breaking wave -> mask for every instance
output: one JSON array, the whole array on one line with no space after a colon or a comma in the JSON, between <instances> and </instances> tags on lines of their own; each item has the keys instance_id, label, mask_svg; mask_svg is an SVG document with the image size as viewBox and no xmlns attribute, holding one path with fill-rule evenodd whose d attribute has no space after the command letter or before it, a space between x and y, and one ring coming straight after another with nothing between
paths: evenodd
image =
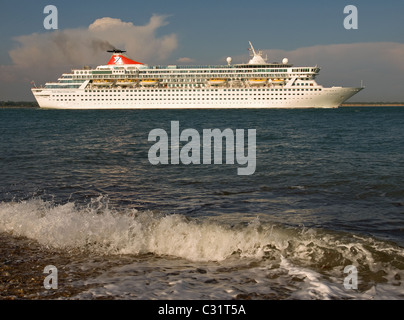
<instances>
[{"instance_id":1,"label":"breaking wave","mask_svg":"<svg viewBox=\"0 0 404 320\"><path fill-rule=\"evenodd\" d=\"M44 246L68 250L72 249L87 250L102 254L136 254L153 253L159 255L171 255L194 261L222 261L237 253L243 257L262 258L276 240L281 247L283 234L264 227L256 220L246 226L232 227L205 220L190 219L182 215L163 215L149 211L140 212L134 209L128 210L116 210L109 208L108 202L103 196L93 200L86 206L79 207L74 202L58 205L39 199L18 202L0 203L0 231L9 232L16 236L22 236L34 239Z\"/></svg>"},{"instance_id":2,"label":"breaking wave","mask_svg":"<svg viewBox=\"0 0 404 320\"><path fill-rule=\"evenodd\" d=\"M153 253L157 255L170 255L194 261L222 261L235 256L243 258L266 259L285 257L302 265L314 265L320 268L331 268L339 265L356 264L366 264L369 270L377 268L377 265L388 262L404 270L404 249L394 244L369 237L320 230L301 228L288 228L263 222L256 218L247 223L236 225L228 225L209 218L191 219L179 214L164 215L148 211L141 212L134 209L120 210L109 208L107 197L100 197L81 207L73 202L58 204L40 199L32 199L28 201L0 203L0 231L34 239L44 246L68 250L72 249L87 250L102 254L135 254Z\"/></svg>"},{"instance_id":3,"label":"breaking wave","mask_svg":"<svg viewBox=\"0 0 404 320\"><path fill-rule=\"evenodd\" d=\"M116 209L110 208L107 197L100 197L83 206L71 201L65 204L58 204L40 199L33 199L25 201L0 203L0 231L33 239L43 246L60 250L87 252L104 255L136 255L153 254L157 256L184 259L197 264L215 264L219 270L238 270L235 274L242 271L246 268L257 275L258 283L270 281L284 290L289 290L292 284L301 287L290 296L294 298L329 298L344 296L351 299L358 296L345 293L341 287L341 276L344 276L344 268L349 265L357 266L360 277L362 298L372 298L378 295L384 298L404 298L404 286L402 282L404 275L404 249L393 243L358 235L316 229L294 228L271 224L256 218L247 223L233 224L222 222L218 219L206 217L197 219L178 214L164 215L149 211L140 212L134 209ZM374 293L376 286L379 293Z\"/></svg>"}]
</instances>

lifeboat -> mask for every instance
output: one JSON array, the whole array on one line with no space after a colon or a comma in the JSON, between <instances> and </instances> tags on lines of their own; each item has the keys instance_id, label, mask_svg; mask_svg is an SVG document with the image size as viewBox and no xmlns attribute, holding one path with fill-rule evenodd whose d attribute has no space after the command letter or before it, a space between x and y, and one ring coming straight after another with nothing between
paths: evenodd
<instances>
[{"instance_id":1,"label":"lifeboat","mask_svg":"<svg viewBox=\"0 0 404 320\"><path fill-rule=\"evenodd\" d=\"M225 84L227 80L225 79L209 79L208 82L210 85L217 86L223 85Z\"/></svg>"},{"instance_id":2,"label":"lifeboat","mask_svg":"<svg viewBox=\"0 0 404 320\"><path fill-rule=\"evenodd\" d=\"M96 86L108 86L112 84L112 82L108 80L93 80L92 84Z\"/></svg>"},{"instance_id":3,"label":"lifeboat","mask_svg":"<svg viewBox=\"0 0 404 320\"><path fill-rule=\"evenodd\" d=\"M158 84L158 80L152 79L148 79L146 80L147 79L143 80L140 83L140 85L145 86L151 86L156 85Z\"/></svg>"},{"instance_id":4,"label":"lifeboat","mask_svg":"<svg viewBox=\"0 0 404 320\"><path fill-rule=\"evenodd\" d=\"M272 82L272 84L277 85L282 85L286 82L285 81L284 79L273 79Z\"/></svg>"},{"instance_id":5,"label":"lifeboat","mask_svg":"<svg viewBox=\"0 0 404 320\"><path fill-rule=\"evenodd\" d=\"M267 83L267 79L249 79L248 82L251 85L265 85Z\"/></svg>"},{"instance_id":6,"label":"lifeboat","mask_svg":"<svg viewBox=\"0 0 404 320\"><path fill-rule=\"evenodd\" d=\"M116 85L123 86L131 86L136 83L135 82L134 80L126 79L120 79L122 80L118 80L116 83Z\"/></svg>"}]
</instances>

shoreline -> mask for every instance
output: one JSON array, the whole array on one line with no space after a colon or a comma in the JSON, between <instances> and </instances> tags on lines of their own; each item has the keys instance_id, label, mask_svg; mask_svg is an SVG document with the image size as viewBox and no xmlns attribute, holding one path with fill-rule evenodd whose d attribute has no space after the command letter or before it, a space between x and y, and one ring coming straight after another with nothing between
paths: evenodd
<instances>
[{"instance_id":1,"label":"shoreline","mask_svg":"<svg viewBox=\"0 0 404 320\"><path fill-rule=\"evenodd\" d=\"M360 102L356 103L344 103L339 107L404 107L404 101L403 103L397 102L393 103L389 103L377 102L378 103L370 102L369 103L363 102Z\"/></svg>"}]
</instances>

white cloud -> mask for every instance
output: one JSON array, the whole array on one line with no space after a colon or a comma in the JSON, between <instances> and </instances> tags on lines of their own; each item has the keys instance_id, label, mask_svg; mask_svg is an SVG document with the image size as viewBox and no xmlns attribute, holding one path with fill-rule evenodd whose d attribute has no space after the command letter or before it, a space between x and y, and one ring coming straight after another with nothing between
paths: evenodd
<instances>
[{"instance_id":1,"label":"white cloud","mask_svg":"<svg viewBox=\"0 0 404 320\"><path fill-rule=\"evenodd\" d=\"M360 86L362 79L366 88L360 93L354 97L351 101L404 101L404 91L401 84L404 83L404 44L391 42L376 42L374 43L362 43L342 44L320 45L295 49L290 51L280 50L262 50L264 58L268 54L268 60L281 62L284 57L288 58L289 62L297 66L303 66L308 65L313 66L317 65L322 68L317 81L324 86ZM247 56L233 57L233 61L246 62Z\"/></svg>"},{"instance_id":2,"label":"white cloud","mask_svg":"<svg viewBox=\"0 0 404 320\"><path fill-rule=\"evenodd\" d=\"M195 62L195 60L191 58L187 57L182 57L178 59L177 58L177 62L180 63L184 63L186 64Z\"/></svg>"},{"instance_id":3,"label":"white cloud","mask_svg":"<svg viewBox=\"0 0 404 320\"><path fill-rule=\"evenodd\" d=\"M89 31L92 36L99 39L104 39L108 41L118 48L125 48L134 59L146 63L154 62L159 63L163 60L167 59L170 54L176 49L178 44L176 34L171 34L159 37L156 36L156 31L160 28L168 24L166 20L167 16L153 15L147 25L141 26L136 26L130 22L122 22L120 19L106 18L99 19L89 26Z\"/></svg>"},{"instance_id":4,"label":"white cloud","mask_svg":"<svg viewBox=\"0 0 404 320\"><path fill-rule=\"evenodd\" d=\"M157 35L157 31L168 24L167 16L153 15L146 25L138 26L133 23L107 17L96 20L87 28L66 29L43 33L35 33L14 38L18 46L9 52L13 64L8 66L0 65L0 79L1 83L28 82L34 79L38 84L51 80L55 80L63 72L68 72L72 68L88 65L96 66L107 63L110 57L105 51L115 47L126 50L129 57L137 61L148 64L163 63L177 47L178 43L176 34ZM0 92L0 101L5 93Z\"/></svg>"}]
</instances>

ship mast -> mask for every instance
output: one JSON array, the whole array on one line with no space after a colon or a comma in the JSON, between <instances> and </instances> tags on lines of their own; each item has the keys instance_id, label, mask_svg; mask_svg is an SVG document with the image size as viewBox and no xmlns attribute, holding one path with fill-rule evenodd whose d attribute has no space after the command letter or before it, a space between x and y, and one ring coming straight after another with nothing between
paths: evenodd
<instances>
[{"instance_id":1,"label":"ship mast","mask_svg":"<svg viewBox=\"0 0 404 320\"><path fill-rule=\"evenodd\" d=\"M254 57L255 56L257 55L251 42L249 40L249 42L251 49L250 49L252 52Z\"/></svg>"},{"instance_id":2,"label":"ship mast","mask_svg":"<svg viewBox=\"0 0 404 320\"><path fill-rule=\"evenodd\" d=\"M261 64L263 65L267 63L265 59L262 56L262 51L258 51L258 54L255 50L251 42L249 41L250 46L251 48L249 49L252 54L251 53L252 58L249 62L249 64Z\"/></svg>"}]
</instances>

